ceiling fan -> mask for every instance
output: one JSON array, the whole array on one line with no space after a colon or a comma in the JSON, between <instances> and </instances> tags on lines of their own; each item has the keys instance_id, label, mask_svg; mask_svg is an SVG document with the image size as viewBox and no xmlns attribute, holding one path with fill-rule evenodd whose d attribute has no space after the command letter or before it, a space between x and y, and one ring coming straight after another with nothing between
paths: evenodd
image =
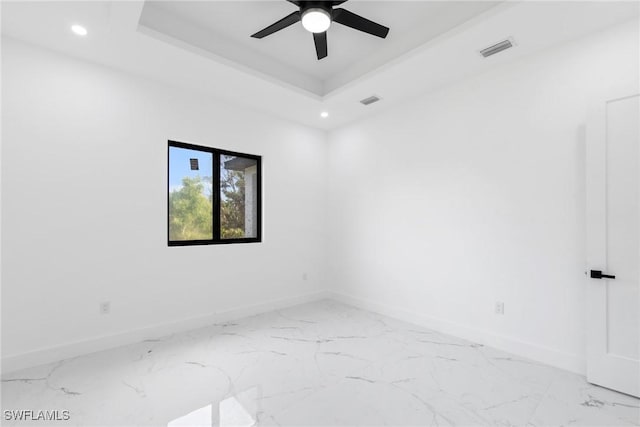
<instances>
[{"instance_id":1,"label":"ceiling fan","mask_svg":"<svg viewBox=\"0 0 640 427\"><path fill-rule=\"evenodd\" d=\"M298 1L286 0L299 7L299 11L295 11L271 25L255 33L251 37L260 39L272 34L300 21L305 29L313 34L314 41L318 60L325 58L328 54L327 43L327 31L332 21L378 37L385 38L389 32L389 28L369 20L347 10L333 7L348 1Z\"/></svg>"}]
</instances>

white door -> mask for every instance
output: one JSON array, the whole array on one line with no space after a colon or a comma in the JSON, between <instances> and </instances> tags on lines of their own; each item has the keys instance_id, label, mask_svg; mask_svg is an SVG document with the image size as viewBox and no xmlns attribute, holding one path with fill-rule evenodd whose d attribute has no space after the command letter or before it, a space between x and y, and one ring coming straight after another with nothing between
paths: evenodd
<instances>
[{"instance_id":1,"label":"white door","mask_svg":"<svg viewBox=\"0 0 640 427\"><path fill-rule=\"evenodd\" d=\"M640 96L636 94L604 100L595 107L589 118L587 129L587 155L586 162L587 184L587 355L587 378L589 382L636 396L640 396L640 210L640 173Z\"/></svg>"}]
</instances>

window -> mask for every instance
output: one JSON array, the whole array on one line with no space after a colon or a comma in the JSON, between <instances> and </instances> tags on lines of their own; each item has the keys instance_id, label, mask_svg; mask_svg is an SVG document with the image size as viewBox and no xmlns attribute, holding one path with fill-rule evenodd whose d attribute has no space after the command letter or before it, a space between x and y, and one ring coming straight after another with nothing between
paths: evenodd
<instances>
[{"instance_id":1,"label":"window","mask_svg":"<svg viewBox=\"0 0 640 427\"><path fill-rule=\"evenodd\" d=\"M261 242L261 157L178 142L169 141L168 155L168 246Z\"/></svg>"}]
</instances>

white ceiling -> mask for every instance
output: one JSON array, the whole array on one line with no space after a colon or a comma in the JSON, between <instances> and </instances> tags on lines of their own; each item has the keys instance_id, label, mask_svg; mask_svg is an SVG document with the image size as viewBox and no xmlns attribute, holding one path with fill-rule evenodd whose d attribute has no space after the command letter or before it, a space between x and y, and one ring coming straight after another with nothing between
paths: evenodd
<instances>
[{"instance_id":1,"label":"white ceiling","mask_svg":"<svg viewBox=\"0 0 640 427\"><path fill-rule=\"evenodd\" d=\"M286 43L297 42L283 36L292 28L283 31L282 40L275 39L273 50L260 48L258 52L304 79L323 82L319 92L302 89L301 85L270 75L268 68L256 69L194 44L194 40L208 40L202 34L217 31L229 33L233 26L228 19L228 29L193 26L185 38L184 26L177 26L180 37L140 26L145 2L133 0L108 2L92 1L46 2L2 1L2 37L10 37L187 90L222 101L321 129L330 130L352 121L372 115L456 81L518 59L530 54L631 19L638 20L640 2L603 2L589 1L545 2L537 1L505 2L489 9L455 27L435 36L421 33L428 40L412 48L408 46L416 40L407 24L403 49L386 52L387 44L349 62L349 56L335 55L336 62L321 71L307 69L313 61L301 62L295 69L277 55L284 55L288 61L313 50L313 44L287 47ZM387 18L379 18L377 14L394 8L398 2L363 3L361 10L357 0L344 4L350 10L389 25L394 33L393 12L385 12ZM254 40L245 40L244 36L267 25L289 10L287 4L269 2L269 16L252 17L252 25L239 31L238 41L231 40L227 46L237 43L251 44ZM518 46L486 59L481 57L477 50L512 36ZM345 28L344 38L330 35L344 43L379 43L375 38L359 40L359 35ZM423 13L433 7L429 1L405 2L404 7ZM82 38L73 35L69 29L76 22L87 27L89 34ZM367 107L362 106L358 101L373 94L381 95L382 101ZM396 57L378 65L374 60L393 53ZM323 96L319 94L333 80L336 87ZM329 111L329 119L320 119L320 111ZM229 14L238 5L226 5ZM465 3L459 9L471 14ZM218 7L214 1L202 7ZM450 8L451 20L456 13Z\"/></svg>"},{"instance_id":2,"label":"white ceiling","mask_svg":"<svg viewBox=\"0 0 640 427\"><path fill-rule=\"evenodd\" d=\"M317 61L312 35L297 23L261 40L249 36L299 8L284 0L269 1L179 1L145 2L140 21L140 28L153 35L160 34L181 40L207 52L237 63L259 73L263 73L321 96L373 70L498 4L498 1L349 1L339 6L391 28L386 40L337 24L332 25L328 32L328 57Z\"/></svg>"}]
</instances>

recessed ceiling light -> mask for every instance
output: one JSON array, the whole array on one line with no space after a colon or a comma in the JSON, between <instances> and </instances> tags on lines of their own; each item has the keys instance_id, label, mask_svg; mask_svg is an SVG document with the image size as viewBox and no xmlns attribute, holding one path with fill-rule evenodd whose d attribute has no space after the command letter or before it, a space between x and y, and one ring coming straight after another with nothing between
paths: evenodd
<instances>
[{"instance_id":1,"label":"recessed ceiling light","mask_svg":"<svg viewBox=\"0 0 640 427\"><path fill-rule=\"evenodd\" d=\"M325 111L324 111L320 113L320 116L323 118L327 118L329 115L329 113Z\"/></svg>"},{"instance_id":2,"label":"recessed ceiling light","mask_svg":"<svg viewBox=\"0 0 640 427\"><path fill-rule=\"evenodd\" d=\"M85 27L76 24L71 26L71 29L73 33L80 36L84 36L87 35L87 30Z\"/></svg>"},{"instance_id":3,"label":"recessed ceiling light","mask_svg":"<svg viewBox=\"0 0 640 427\"><path fill-rule=\"evenodd\" d=\"M320 8L310 8L303 12L302 17L302 24L305 29L310 32L315 33L321 33L326 31L330 27L331 23L331 18L329 13L327 10Z\"/></svg>"}]
</instances>

